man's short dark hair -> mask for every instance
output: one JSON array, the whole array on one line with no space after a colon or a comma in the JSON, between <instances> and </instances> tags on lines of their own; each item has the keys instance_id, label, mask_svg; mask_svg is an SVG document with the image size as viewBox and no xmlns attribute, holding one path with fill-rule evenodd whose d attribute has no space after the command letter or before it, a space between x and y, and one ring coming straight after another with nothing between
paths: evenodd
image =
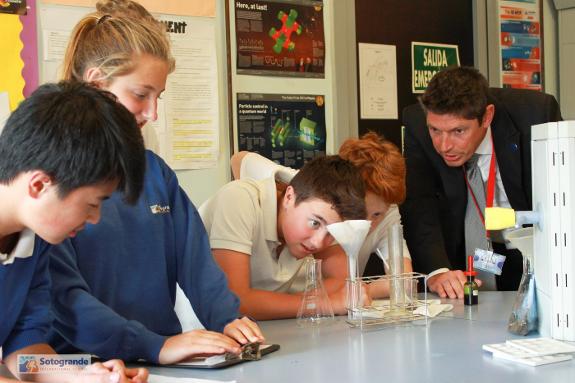
<instances>
[{"instance_id":1,"label":"man's short dark hair","mask_svg":"<svg viewBox=\"0 0 575 383\"><path fill-rule=\"evenodd\" d=\"M356 219L365 219L367 215L365 204L365 189L364 182L358 169L350 162L336 155L315 158L306 163L300 171L295 175L290 184L294 189L296 197L295 203L298 204L306 200L316 198L324 201L331 205L343 220Z\"/></svg>"},{"instance_id":2,"label":"man's short dark hair","mask_svg":"<svg viewBox=\"0 0 575 383\"><path fill-rule=\"evenodd\" d=\"M450 114L467 119L476 119L481 123L488 101L489 86L486 79L477 69L470 67L450 67L435 74L429 83L427 88L423 95L419 98L420 103L426 113L431 112L435 114Z\"/></svg>"},{"instance_id":3,"label":"man's short dark hair","mask_svg":"<svg viewBox=\"0 0 575 383\"><path fill-rule=\"evenodd\" d=\"M125 199L129 202L136 202L142 189L145 170L145 150L142 136L134 117L112 94L82 83L72 82L63 82L56 84L42 85L11 114L0 137L0 183L8 184L23 172L41 170L50 175L58 186L59 196L63 198L75 189L112 180L119 180L119 190L124 191Z\"/></svg>"}]
</instances>

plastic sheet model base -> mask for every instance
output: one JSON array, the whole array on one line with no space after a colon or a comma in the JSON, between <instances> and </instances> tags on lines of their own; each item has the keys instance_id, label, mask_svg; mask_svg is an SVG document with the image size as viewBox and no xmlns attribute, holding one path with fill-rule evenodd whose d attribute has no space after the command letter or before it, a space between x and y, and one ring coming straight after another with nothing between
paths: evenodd
<instances>
[{"instance_id":1,"label":"plastic sheet model base","mask_svg":"<svg viewBox=\"0 0 575 383\"><path fill-rule=\"evenodd\" d=\"M426 281L425 274L410 272L393 276L387 275L358 278L353 282L348 279L348 307L356 307L348 310L348 316L346 322L352 327L364 329L416 321L423 321L422 323L427 324L427 316L423 314L428 306ZM361 291L362 283L369 291L371 296L377 298L389 295L390 286L402 284L405 292L402 297L391 300L375 300L367 305L359 300L357 292ZM422 294L418 295L418 285L423 285Z\"/></svg>"}]
</instances>

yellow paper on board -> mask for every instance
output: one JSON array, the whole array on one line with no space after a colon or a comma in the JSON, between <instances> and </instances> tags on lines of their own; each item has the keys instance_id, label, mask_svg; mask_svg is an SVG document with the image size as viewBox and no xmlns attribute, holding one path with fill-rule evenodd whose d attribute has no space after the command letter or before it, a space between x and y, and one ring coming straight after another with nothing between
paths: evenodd
<instances>
[{"instance_id":1,"label":"yellow paper on board","mask_svg":"<svg viewBox=\"0 0 575 383\"><path fill-rule=\"evenodd\" d=\"M2 52L2 75L0 75L0 92L7 92L9 96L10 110L14 110L20 102L24 99L23 92L25 82L22 73L24 63L20 55L24 45L20 39L20 34L22 27L19 16L10 14L0 14L0 52Z\"/></svg>"},{"instance_id":2,"label":"yellow paper on board","mask_svg":"<svg viewBox=\"0 0 575 383\"><path fill-rule=\"evenodd\" d=\"M158 13L178 15L205 17L215 17L216 13L216 0L138 0L137 2L146 8L150 13ZM82 6L94 8L98 0L43 0L43 3L76 6Z\"/></svg>"}]
</instances>

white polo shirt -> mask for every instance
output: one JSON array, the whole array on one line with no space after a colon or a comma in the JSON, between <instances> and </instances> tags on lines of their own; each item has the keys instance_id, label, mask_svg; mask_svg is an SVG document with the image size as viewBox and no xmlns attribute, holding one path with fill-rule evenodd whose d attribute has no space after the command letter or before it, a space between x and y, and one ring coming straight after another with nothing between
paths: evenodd
<instances>
[{"instance_id":1,"label":"white polo shirt","mask_svg":"<svg viewBox=\"0 0 575 383\"><path fill-rule=\"evenodd\" d=\"M304 259L297 259L291 255L285 246L278 258L276 250L280 244L277 232L277 194L274 176L259 181L248 179L234 181L221 188L216 195L201 205L199 211L209 236L211 249L226 249L250 255L250 278L251 288L286 293L303 292L305 287Z\"/></svg>"}]
</instances>

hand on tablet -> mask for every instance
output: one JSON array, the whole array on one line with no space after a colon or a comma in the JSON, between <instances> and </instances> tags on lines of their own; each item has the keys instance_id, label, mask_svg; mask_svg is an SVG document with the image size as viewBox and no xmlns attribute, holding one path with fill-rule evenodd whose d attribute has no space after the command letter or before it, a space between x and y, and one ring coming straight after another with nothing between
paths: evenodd
<instances>
[{"instance_id":1,"label":"hand on tablet","mask_svg":"<svg viewBox=\"0 0 575 383\"><path fill-rule=\"evenodd\" d=\"M240 345L232 338L223 334L206 330L193 330L175 336L169 337L165 342L160 351L159 358L160 364L171 364L180 362L193 357L221 354L227 352L240 353Z\"/></svg>"},{"instance_id":2,"label":"hand on tablet","mask_svg":"<svg viewBox=\"0 0 575 383\"><path fill-rule=\"evenodd\" d=\"M239 343L243 345L249 343L262 343L265 339L258 325L253 321L247 317L242 317L241 319L237 319L229 323L224 329L223 333L234 339Z\"/></svg>"}]
</instances>

